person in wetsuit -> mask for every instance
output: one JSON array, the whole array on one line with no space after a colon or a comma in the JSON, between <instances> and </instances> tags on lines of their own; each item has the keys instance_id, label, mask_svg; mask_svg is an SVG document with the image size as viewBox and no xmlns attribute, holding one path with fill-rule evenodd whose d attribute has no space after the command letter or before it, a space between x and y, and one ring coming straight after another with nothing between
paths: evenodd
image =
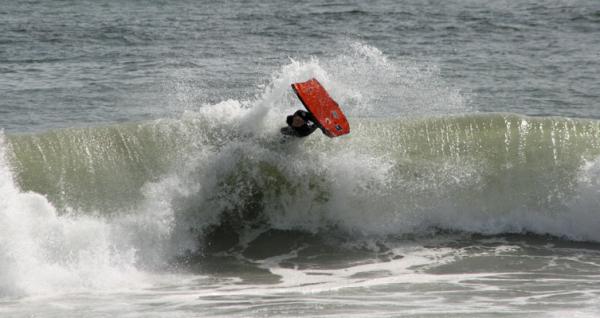
<instances>
[{"instance_id":1,"label":"person in wetsuit","mask_svg":"<svg viewBox=\"0 0 600 318\"><path fill-rule=\"evenodd\" d=\"M284 135L300 137L305 137L313 133L318 127L317 122L311 113L301 110L297 110L294 114L287 117L287 122L288 126L281 128L281 133Z\"/></svg>"}]
</instances>

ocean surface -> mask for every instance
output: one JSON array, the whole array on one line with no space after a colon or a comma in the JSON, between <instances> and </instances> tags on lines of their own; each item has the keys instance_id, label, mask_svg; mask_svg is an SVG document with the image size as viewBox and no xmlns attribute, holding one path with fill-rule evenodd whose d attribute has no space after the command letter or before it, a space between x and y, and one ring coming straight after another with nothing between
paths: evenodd
<instances>
[{"instance_id":1,"label":"ocean surface","mask_svg":"<svg viewBox=\"0 0 600 318\"><path fill-rule=\"evenodd\" d=\"M0 317L600 317L600 4L597 0L497 1L158 1L68 0L34 1L0 0ZM348 114L352 134L331 139L318 132L305 139L283 140L279 133L287 115L302 107L289 84L316 77Z\"/></svg>"}]
</instances>

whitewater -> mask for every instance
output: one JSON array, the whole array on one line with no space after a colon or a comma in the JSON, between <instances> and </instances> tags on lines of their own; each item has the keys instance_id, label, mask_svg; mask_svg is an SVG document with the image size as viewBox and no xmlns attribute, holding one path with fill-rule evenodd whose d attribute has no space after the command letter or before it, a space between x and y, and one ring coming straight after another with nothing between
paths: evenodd
<instances>
[{"instance_id":1,"label":"whitewater","mask_svg":"<svg viewBox=\"0 0 600 318\"><path fill-rule=\"evenodd\" d=\"M10 49L0 52L0 175L0 316L5 317L560 317L596 317L600 311L600 121L596 113L598 75L594 52L598 41L584 41L586 50L571 50L574 39L588 38L598 27L598 7L584 1L587 11L555 1L545 5L468 5L451 2L444 6L384 3L368 6L341 4L296 4L293 10L265 16L264 12L278 8L275 2L244 8L183 2L179 5L97 4L66 6L51 3L36 11L27 4L11 4L2 12L0 44ZM303 107L289 85L315 77L346 112L352 133L331 139L318 131L306 139L288 140L279 135L287 115ZM537 40L556 37L543 52L525 45L510 54L497 43L512 43L524 36ZM308 31L297 36L325 50L297 48L282 30L303 24ZM471 53L455 57L458 42L471 47L466 34L479 40ZM564 38L547 32L570 17ZM283 46L277 57L262 50L274 43ZM137 12L148 19L130 20L122 12ZM393 33L402 30L406 42L393 42ZM573 65L551 59L563 56L578 62ZM224 28L236 41L222 40ZM568 73L579 66L577 81ZM496 62L508 53L511 63ZM39 19L27 21L28 13Z\"/></svg>"}]
</instances>

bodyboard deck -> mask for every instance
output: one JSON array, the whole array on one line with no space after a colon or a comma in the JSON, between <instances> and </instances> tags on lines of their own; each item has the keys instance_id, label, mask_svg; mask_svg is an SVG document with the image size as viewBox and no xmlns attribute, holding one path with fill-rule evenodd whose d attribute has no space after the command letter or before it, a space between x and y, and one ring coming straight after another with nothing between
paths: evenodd
<instances>
[{"instance_id":1,"label":"bodyboard deck","mask_svg":"<svg viewBox=\"0 0 600 318\"><path fill-rule=\"evenodd\" d=\"M349 124L344 114L337 103L332 99L324 88L317 80L313 78L305 82L291 84L293 89L305 107L314 117L325 134L330 137L335 137L350 133Z\"/></svg>"}]
</instances>

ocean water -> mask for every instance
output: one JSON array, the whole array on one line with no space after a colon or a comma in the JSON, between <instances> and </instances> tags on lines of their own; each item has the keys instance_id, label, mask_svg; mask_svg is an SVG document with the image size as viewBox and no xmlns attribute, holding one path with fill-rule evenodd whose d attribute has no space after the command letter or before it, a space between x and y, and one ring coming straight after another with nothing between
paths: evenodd
<instances>
[{"instance_id":1,"label":"ocean water","mask_svg":"<svg viewBox=\"0 0 600 318\"><path fill-rule=\"evenodd\" d=\"M600 317L600 46L600 2L587 0L509 1L267 1L257 2L157 1L20 1L0 0L0 317ZM286 115L302 107L289 84L317 77L350 118L351 135L330 139L318 132L307 138L283 142L279 133Z\"/></svg>"}]
</instances>

